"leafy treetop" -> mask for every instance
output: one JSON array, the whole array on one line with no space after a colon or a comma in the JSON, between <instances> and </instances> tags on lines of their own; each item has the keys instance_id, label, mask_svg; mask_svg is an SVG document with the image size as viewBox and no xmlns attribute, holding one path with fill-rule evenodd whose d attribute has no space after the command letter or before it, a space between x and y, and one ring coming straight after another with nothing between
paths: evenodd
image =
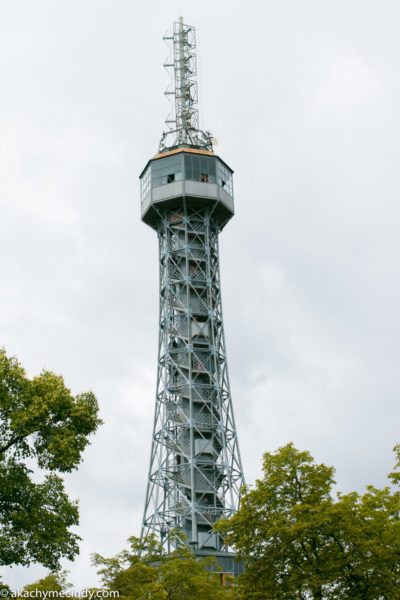
<instances>
[{"instance_id":1,"label":"leafy treetop","mask_svg":"<svg viewBox=\"0 0 400 600\"><path fill-rule=\"evenodd\" d=\"M63 481L57 473L70 472L79 465L83 451L89 442L89 436L95 432L100 424L97 401L92 391L74 397L64 383L63 378L48 371L44 372L30 380L17 360L7 356L5 350L0 349L0 565L40 563L54 571L58 569L60 558L66 557L72 560L78 552L78 535L70 531L71 527L78 524L79 518L77 503L70 501L64 490ZM47 472L40 484L33 481L31 465L35 462L39 468Z\"/></svg>"}]
</instances>

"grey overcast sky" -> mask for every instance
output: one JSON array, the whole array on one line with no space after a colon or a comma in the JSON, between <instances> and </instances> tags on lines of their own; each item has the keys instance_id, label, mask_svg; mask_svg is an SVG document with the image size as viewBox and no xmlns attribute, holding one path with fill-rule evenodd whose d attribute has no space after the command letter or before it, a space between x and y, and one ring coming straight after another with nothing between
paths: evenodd
<instances>
[{"instance_id":1,"label":"grey overcast sky","mask_svg":"<svg viewBox=\"0 0 400 600\"><path fill-rule=\"evenodd\" d=\"M239 1L5 0L0 1L0 343L34 375L44 367L62 374L74 393L90 389L97 394L105 424L93 441L78 472L66 478L69 494L81 502L81 557L64 565L77 589L96 584L97 578L88 556L95 551L110 556L124 547L127 536L139 533L146 483L154 403L158 325L157 235L140 222L138 174L156 151L169 105L163 95L168 79L162 66L168 50L161 38L180 13L197 28L199 43L201 122L219 139L218 152L235 170L236 216L220 236L224 315L233 399L247 481L252 483L259 474L261 454L292 440L300 449L309 449L316 459L335 466L340 490L362 489L367 482L381 487L393 462L391 449L399 439L399 303L399 207L400 5L398 0L261 0ZM20 587L46 573L42 567L4 569L4 577L12 587Z\"/></svg>"}]
</instances>

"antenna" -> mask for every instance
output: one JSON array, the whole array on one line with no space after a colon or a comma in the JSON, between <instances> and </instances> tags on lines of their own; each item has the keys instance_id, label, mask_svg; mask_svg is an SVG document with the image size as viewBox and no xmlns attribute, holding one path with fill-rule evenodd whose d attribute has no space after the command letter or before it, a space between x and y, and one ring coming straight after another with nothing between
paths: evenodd
<instances>
[{"instance_id":1,"label":"antenna","mask_svg":"<svg viewBox=\"0 0 400 600\"><path fill-rule=\"evenodd\" d=\"M162 152L176 147L187 146L206 149L212 151L212 137L209 131L205 132L199 129L198 97L196 46L195 27L184 24L182 15L178 21L174 23L172 35L166 35L163 39L171 44L171 56L163 66L167 69L172 71L173 90L169 85L164 94L174 97L174 116L168 115L165 123L169 129L163 133L160 143L159 151Z\"/></svg>"}]
</instances>

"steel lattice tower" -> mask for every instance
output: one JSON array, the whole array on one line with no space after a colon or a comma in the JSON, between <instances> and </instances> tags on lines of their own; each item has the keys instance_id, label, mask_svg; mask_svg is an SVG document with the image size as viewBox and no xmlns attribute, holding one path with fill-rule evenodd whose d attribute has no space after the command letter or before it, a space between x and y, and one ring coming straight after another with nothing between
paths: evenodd
<instances>
[{"instance_id":1,"label":"steel lattice tower","mask_svg":"<svg viewBox=\"0 0 400 600\"><path fill-rule=\"evenodd\" d=\"M218 240L219 233L234 214L232 171L213 151L211 134L200 130L198 122L195 41L195 30L181 19L174 26L172 35L165 38L171 43L171 59L164 65L172 71L172 86L165 92L175 98L173 116L167 118L168 131L162 135L158 154L148 162L141 175L141 212L143 221L157 231L159 240L160 296L159 347L155 414L150 463L142 531L142 537L154 532L168 551L172 530L181 530L197 555L216 555L224 571L234 571L232 555L224 546L223 539L211 529L217 520L234 512L238 506L241 487L244 481L229 384L222 314Z\"/></svg>"}]
</instances>

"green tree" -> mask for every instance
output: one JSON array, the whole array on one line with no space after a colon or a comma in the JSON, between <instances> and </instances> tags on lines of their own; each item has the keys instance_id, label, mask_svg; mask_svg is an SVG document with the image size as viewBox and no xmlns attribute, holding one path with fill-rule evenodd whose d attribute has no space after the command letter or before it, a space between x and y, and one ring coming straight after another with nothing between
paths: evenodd
<instances>
[{"instance_id":1,"label":"green tree","mask_svg":"<svg viewBox=\"0 0 400 600\"><path fill-rule=\"evenodd\" d=\"M128 540L130 544L131 550L129 551L124 550L115 556L110 558L106 558L97 553L92 555L92 564L98 568L97 571L105 588L112 591L117 591L121 597L130 597L134 599L145 598L145 593L151 589L154 593L156 584L157 574L156 568L152 566L147 561L140 558L140 554L144 549L137 538L132 537ZM153 559L158 560L157 546L155 540L151 540L153 551Z\"/></svg>"},{"instance_id":2,"label":"green tree","mask_svg":"<svg viewBox=\"0 0 400 600\"><path fill-rule=\"evenodd\" d=\"M68 572L63 570L56 572L51 572L43 578L31 584L27 584L23 589L23 592L36 592L34 591L43 592L53 591L56 592L64 592L73 586L67 581Z\"/></svg>"},{"instance_id":3,"label":"green tree","mask_svg":"<svg viewBox=\"0 0 400 600\"><path fill-rule=\"evenodd\" d=\"M7 584L3 583L1 579L0 580L0 595L3 599L4 598L11 595L12 592L10 588Z\"/></svg>"},{"instance_id":4,"label":"green tree","mask_svg":"<svg viewBox=\"0 0 400 600\"><path fill-rule=\"evenodd\" d=\"M254 489L246 489L239 511L231 518L219 522L217 528L236 549L245 566L245 571L239 578L238 597L248 600L289 600L324 599L393 600L399 597L400 540L399 523L400 498L398 493L386 488L379 490L369 486L364 496L354 493L333 497L334 469L321 464L316 464L309 452L300 452L291 443L272 453L265 453L263 463L263 479L257 480ZM393 482L397 476L396 470L391 476Z\"/></svg>"},{"instance_id":5,"label":"green tree","mask_svg":"<svg viewBox=\"0 0 400 600\"><path fill-rule=\"evenodd\" d=\"M59 569L59 561L63 556L72 559L78 552L78 536L70 531L71 527L78 524L78 504L70 500L64 490L63 479L57 474L77 469L90 435L95 432L100 423L96 398L90 391L74 397L64 383L63 378L45 370L38 376L30 380L17 360L6 355L5 351L0 349L0 565L18 564L27 565L33 562L39 562L53 571ZM46 472L42 482L36 483L31 476L36 462L36 467Z\"/></svg>"},{"instance_id":6,"label":"green tree","mask_svg":"<svg viewBox=\"0 0 400 600\"><path fill-rule=\"evenodd\" d=\"M190 549L185 545L180 546L169 554L164 553L155 538L149 538L142 543L138 538L130 537L130 551L124 551L112 558L105 558L98 554L93 555L93 564L98 567L98 571L106 588L110 590L118 591L121 597L128 597L137 600L193 600L226 600L232 597L231 590L222 587L216 563L211 559L197 560Z\"/></svg>"},{"instance_id":7,"label":"green tree","mask_svg":"<svg viewBox=\"0 0 400 600\"><path fill-rule=\"evenodd\" d=\"M340 550L340 568L337 578L337 597L345 599L350 598L370 600L394 600L400 597L400 496L398 492L393 493L388 486L380 490L368 485L366 492L362 495L355 493L339 496L332 509L331 522L331 535Z\"/></svg>"}]
</instances>

